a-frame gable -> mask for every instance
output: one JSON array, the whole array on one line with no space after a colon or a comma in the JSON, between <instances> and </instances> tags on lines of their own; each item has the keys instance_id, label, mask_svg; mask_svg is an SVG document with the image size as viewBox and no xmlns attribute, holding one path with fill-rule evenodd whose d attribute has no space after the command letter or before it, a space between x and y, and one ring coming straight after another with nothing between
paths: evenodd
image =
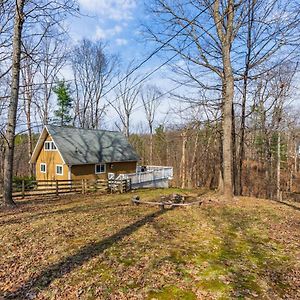
<instances>
[{"instance_id":1,"label":"a-frame gable","mask_svg":"<svg viewBox=\"0 0 300 300\"><path fill-rule=\"evenodd\" d=\"M59 154L61 158L63 163L65 164L65 161L59 149L57 143L56 145L55 140L51 135L46 126L45 125L40 135L36 145L34 149L30 160L29 163L36 163L37 160L42 149L43 149L44 143L46 140L48 136L49 136L54 143Z\"/></svg>"}]
</instances>

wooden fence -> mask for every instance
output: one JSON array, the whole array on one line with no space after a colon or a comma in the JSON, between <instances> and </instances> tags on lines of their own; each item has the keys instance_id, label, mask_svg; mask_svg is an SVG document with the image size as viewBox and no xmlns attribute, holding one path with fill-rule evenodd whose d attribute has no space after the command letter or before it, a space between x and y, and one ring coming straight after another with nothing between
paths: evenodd
<instances>
[{"instance_id":1,"label":"wooden fence","mask_svg":"<svg viewBox=\"0 0 300 300\"><path fill-rule=\"evenodd\" d=\"M131 180L126 179L118 180L89 180L84 179L80 180L33 180L13 181L13 198L21 198L39 196L54 195L58 196L62 194L73 193L80 193L84 194L99 191L105 193L113 193L117 192L122 193L129 191L131 188Z\"/></svg>"}]
</instances>

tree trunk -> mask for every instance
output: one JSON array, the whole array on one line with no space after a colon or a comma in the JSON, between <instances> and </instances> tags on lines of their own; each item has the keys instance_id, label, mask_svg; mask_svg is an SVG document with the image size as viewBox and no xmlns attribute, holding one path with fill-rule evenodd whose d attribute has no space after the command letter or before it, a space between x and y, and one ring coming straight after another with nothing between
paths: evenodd
<instances>
[{"instance_id":1,"label":"tree trunk","mask_svg":"<svg viewBox=\"0 0 300 300\"><path fill-rule=\"evenodd\" d=\"M153 163L153 128L151 123L149 123L150 135L150 155L149 155L150 157L149 162L151 166Z\"/></svg>"},{"instance_id":2,"label":"tree trunk","mask_svg":"<svg viewBox=\"0 0 300 300\"><path fill-rule=\"evenodd\" d=\"M234 104L232 104L232 158L233 168L232 172L233 184L234 195L238 195L239 194L238 177L237 157L236 140L235 121L235 117Z\"/></svg>"},{"instance_id":3,"label":"tree trunk","mask_svg":"<svg viewBox=\"0 0 300 300\"><path fill-rule=\"evenodd\" d=\"M181 186L182 188L186 188L186 157L187 139L187 134L185 130L184 131L181 136L182 136L182 154L180 167L181 175Z\"/></svg>"},{"instance_id":4,"label":"tree trunk","mask_svg":"<svg viewBox=\"0 0 300 300\"><path fill-rule=\"evenodd\" d=\"M222 87L222 98L223 96L222 106L223 120L222 118L223 140L223 168L224 190L224 195L227 200L231 200L233 197L233 180L232 149L233 151L232 142L232 109L234 93L234 80L230 56L233 37L234 10L235 8L233 0L228 0L226 9L227 15L225 25L223 26L221 22L223 17L220 13L220 6L222 7L223 3L219 0L215 0L213 6L213 12L217 33L222 45L222 58L223 64Z\"/></svg>"},{"instance_id":5,"label":"tree trunk","mask_svg":"<svg viewBox=\"0 0 300 300\"><path fill-rule=\"evenodd\" d=\"M17 0L16 5L14 23L13 47L12 60L12 70L11 89L11 93L9 106L8 113L7 124L5 136L6 141L6 145L4 163L4 184L3 201L2 205L7 206L11 206L15 204L12 198L12 187L13 169L14 149L14 145L16 122L16 118L18 103L19 91L20 69L21 43L22 29L24 20L24 16L23 11L25 0Z\"/></svg>"},{"instance_id":6,"label":"tree trunk","mask_svg":"<svg viewBox=\"0 0 300 300\"><path fill-rule=\"evenodd\" d=\"M236 191L238 195L243 195L243 181L242 179L243 163L245 156L245 129L246 107L248 87L248 78L250 66L251 53L252 49L252 31L254 15L254 3L252 3L252 0L248 0L248 12L247 21L248 25L247 42L247 52L245 60L245 70L243 78L242 102L241 121L241 129L239 151L238 171L237 182L237 186L238 190Z\"/></svg>"},{"instance_id":7,"label":"tree trunk","mask_svg":"<svg viewBox=\"0 0 300 300\"><path fill-rule=\"evenodd\" d=\"M48 90L48 85L49 84L45 83L45 90L44 97L45 95L44 102L44 110L43 115L44 113L43 118L43 125L47 125L48 123L48 105L49 101Z\"/></svg>"},{"instance_id":8,"label":"tree trunk","mask_svg":"<svg viewBox=\"0 0 300 300\"><path fill-rule=\"evenodd\" d=\"M28 69L25 70L25 71L27 75L27 80L24 80L25 89L24 94L24 109L26 118L27 134L27 142L28 160L30 160L32 155L33 149L32 131L31 116L31 108L33 93L32 88L33 90L32 83L33 85L32 75ZM29 170L28 174L29 176L33 176L34 175L32 163L29 163Z\"/></svg>"},{"instance_id":9,"label":"tree trunk","mask_svg":"<svg viewBox=\"0 0 300 300\"><path fill-rule=\"evenodd\" d=\"M238 172L237 184L238 188L237 192L238 196L243 194L243 182L242 177L243 165L243 161L245 157L245 118L247 90L247 79L248 75L245 75L244 79L243 88L242 108L241 119L241 126L240 130L241 130L240 140L239 151Z\"/></svg>"},{"instance_id":10,"label":"tree trunk","mask_svg":"<svg viewBox=\"0 0 300 300\"><path fill-rule=\"evenodd\" d=\"M130 134L129 132L130 120L130 114L127 114L126 112L125 121L125 129L124 127L125 135L128 139Z\"/></svg>"},{"instance_id":11,"label":"tree trunk","mask_svg":"<svg viewBox=\"0 0 300 300\"><path fill-rule=\"evenodd\" d=\"M199 131L197 127L196 130L196 136L194 145L194 149L191 161L191 165L189 169L188 183L188 187L191 188L194 186L195 187L197 187L197 179L193 180L193 176L196 177L197 170L196 165L196 161L198 148L199 140ZM208 143L209 145L209 142Z\"/></svg>"},{"instance_id":12,"label":"tree trunk","mask_svg":"<svg viewBox=\"0 0 300 300\"><path fill-rule=\"evenodd\" d=\"M230 201L233 197L233 181L232 170L233 172L232 163L232 155L233 151L232 142L232 108L234 92L234 80L232 72L231 64L230 59L230 48L227 44L224 48L223 58L224 68L224 79L225 85L223 88L225 89L224 93L223 108L223 123L222 121L223 129L223 167L224 189L224 196Z\"/></svg>"},{"instance_id":13,"label":"tree trunk","mask_svg":"<svg viewBox=\"0 0 300 300\"><path fill-rule=\"evenodd\" d=\"M297 143L295 140L294 145L294 173L296 174L298 171L298 159L297 161L298 154L298 150Z\"/></svg>"},{"instance_id":14,"label":"tree trunk","mask_svg":"<svg viewBox=\"0 0 300 300\"><path fill-rule=\"evenodd\" d=\"M280 179L281 175L280 171L281 163L281 153L280 149L281 139L280 132L278 132L277 145L277 200L281 201L281 196Z\"/></svg>"},{"instance_id":15,"label":"tree trunk","mask_svg":"<svg viewBox=\"0 0 300 300\"><path fill-rule=\"evenodd\" d=\"M28 157L30 161L32 155L33 149L32 131L31 124L31 99L27 98L27 104L26 102L27 108L26 115L27 133L28 139L27 143L28 151ZM29 175L31 176L35 175L33 173L33 166L30 162L29 167Z\"/></svg>"},{"instance_id":16,"label":"tree trunk","mask_svg":"<svg viewBox=\"0 0 300 300\"><path fill-rule=\"evenodd\" d=\"M224 189L223 172L223 134L220 134L220 147L219 151L220 159L219 171L218 182L218 189L219 193L223 194L224 193Z\"/></svg>"}]
</instances>

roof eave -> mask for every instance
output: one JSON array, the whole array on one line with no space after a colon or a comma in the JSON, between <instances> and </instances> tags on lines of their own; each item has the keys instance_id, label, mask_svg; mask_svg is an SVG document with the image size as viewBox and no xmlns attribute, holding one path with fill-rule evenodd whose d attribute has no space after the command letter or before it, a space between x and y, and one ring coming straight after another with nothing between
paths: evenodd
<instances>
[{"instance_id":1,"label":"roof eave","mask_svg":"<svg viewBox=\"0 0 300 300\"><path fill-rule=\"evenodd\" d=\"M37 160L37 158L42 146L43 146L43 143L46 136L46 133L49 133L45 125L41 133L33 151L31 158L30 157L29 163L35 163Z\"/></svg>"},{"instance_id":2,"label":"roof eave","mask_svg":"<svg viewBox=\"0 0 300 300\"><path fill-rule=\"evenodd\" d=\"M113 163L128 162L137 162L141 159L136 159L134 160L130 160L114 161L108 161L98 162L100 161L95 162L91 162L79 163L74 163L73 161L72 165L87 165L92 164L107 163L105 164L109 163Z\"/></svg>"}]
</instances>

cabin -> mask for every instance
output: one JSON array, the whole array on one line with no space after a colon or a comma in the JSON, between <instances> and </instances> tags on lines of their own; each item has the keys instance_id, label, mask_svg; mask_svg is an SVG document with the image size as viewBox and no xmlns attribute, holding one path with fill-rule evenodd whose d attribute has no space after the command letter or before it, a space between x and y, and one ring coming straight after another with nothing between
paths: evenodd
<instances>
[{"instance_id":1,"label":"cabin","mask_svg":"<svg viewBox=\"0 0 300 300\"><path fill-rule=\"evenodd\" d=\"M43 129L33 152L30 163L35 164L36 174L36 180L73 180L86 179L90 180L97 179L106 179L109 177L114 177L120 174L135 173L139 159L138 155L122 133L114 131L85 129L81 129L72 127L63 127L51 125L46 125Z\"/></svg>"}]
</instances>

